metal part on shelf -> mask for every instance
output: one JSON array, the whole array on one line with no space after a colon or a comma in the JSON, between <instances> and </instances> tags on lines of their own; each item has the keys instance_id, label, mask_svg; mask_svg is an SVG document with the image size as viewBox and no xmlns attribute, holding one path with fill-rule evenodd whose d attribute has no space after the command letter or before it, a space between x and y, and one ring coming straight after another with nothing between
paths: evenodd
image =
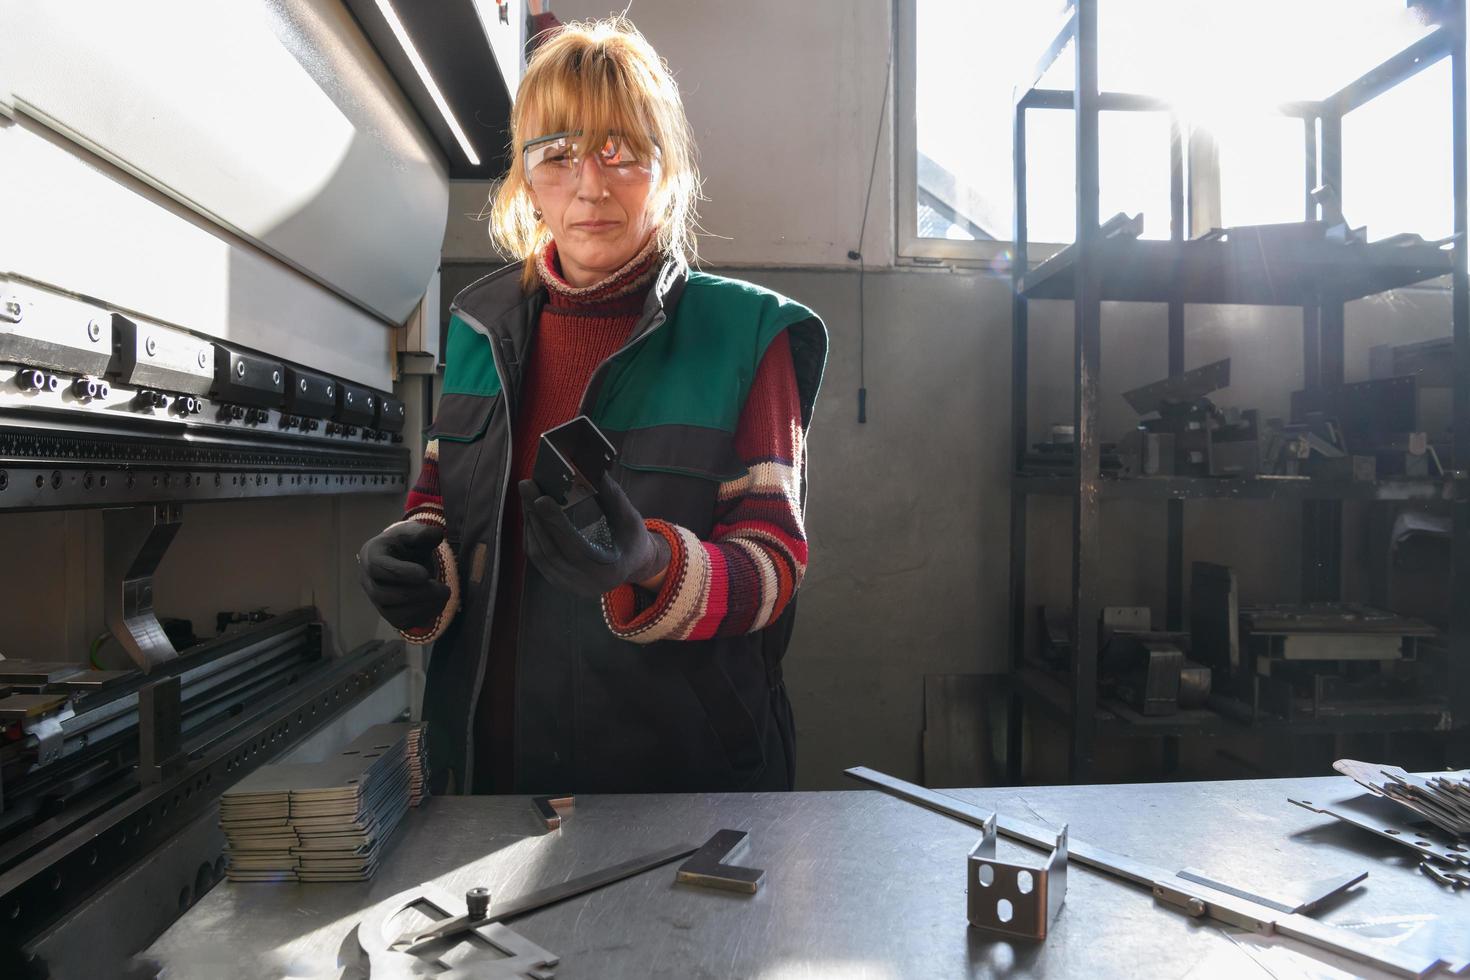
<instances>
[{"instance_id":1,"label":"metal part on shelf","mask_svg":"<svg viewBox=\"0 0 1470 980\"><path fill-rule=\"evenodd\" d=\"M681 844L632 859L537 890L507 903L487 915L483 922L499 922L508 920L629 878L688 856L699 850L691 845ZM440 923L427 930L400 937L394 945L406 953L417 952L428 944L464 931L474 925L459 917Z\"/></svg>"},{"instance_id":2,"label":"metal part on shelf","mask_svg":"<svg viewBox=\"0 0 1470 980\"><path fill-rule=\"evenodd\" d=\"M1419 653L1419 642L1436 637L1438 632L1426 622L1360 604L1335 602L1241 607L1236 576L1227 566L1195 562L1192 571L1191 610L1191 646L1196 659L1215 670L1214 687L1236 701L1252 718L1262 714L1284 719L1371 716L1390 705L1406 712L1437 714L1445 710L1444 695L1435 682L1435 662Z\"/></svg>"},{"instance_id":3,"label":"metal part on shelf","mask_svg":"<svg viewBox=\"0 0 1470 980\"><path fill-rule=\"evenodd\" d=\"M562 822L561 810L571 808L574 804L574 796L541 796L532 798L532 804L537 813L538 818L544 823L546 829L551 830L559 828Z\"/></svg>"},{"instance_id":4,"label":"metal part on shelf","mask_svg":"<svg viewBox=\"0 0 1470 980\"><path fill-rule=\"evenodd\" d=\"M748 847L750 834L746 831L722 829L681 866L676 873L676 882L711 887L751 894L756 893L764 878L765 870L725 863Z\"/></svg>"},{"instance_id":5,"label":"metal part on shelf","mask_svg":"<svg viewBox=\"0 0 1470 980\"><path fill-rule=\"evenodd\" d=\"M967 858L967 917L971 926L1017 938L1044 942L1050 924L1059 912L1065 899L1067 872L1067 829L1065 825L1057 832L1055 846L1043 862L1001 862L996 859L996 818L993 813L983 826L983 836Z\"/></svg>"},{"instance_id":6,"label":"metal part on shelf","mask_svg":"<svg viewBox=\"0 0 1470 980\"><path fill-rule=\"evenodd\" d=\"M358 944L368 957L371 977L436 976L446 978L488 978L492 980L527 978L546 980L552 976L560 958L486 915L489 895L486 889L472 889L462 900L433 883L425 883L382 902L360 922L356 932ZM446 945L470 932L493 948L493 952L475 944L463 949L436 949L433 955L418 956L400 947L404 940L393 930L395 920L410 910L427 907L446 918L439 928L451 922L457 927L428 942ZM449 967L444 970L436 969L436 963Z\"/></svg>"},{"instance_id":7,"label":"metal part on shelf","mask_svg":"<svg viewBox=\"0 0 1470 980\"><path fill-rule=\"evenodd\" d=\"M153 575L181 525L181 508L167 504L149 508L104 511L104 586L106 622L111 633L142 671L146 673L178 656L154 612Z\"/></svg>"},{"instance_id":8,"label":"metal part on shelf","mask_svg":"<svg viewBox=\"0 0 1470 980\"><path fill-rule=\"evenodd\" d=\"M1131 216L1124 212L1119 212L1102 223L1100 227L1100 234L1105 239L1122 239L1133 240L1139 238L1144 230L1144 216L1142 212L1135 214Z\"/></svg>"},{"instance_id":9,"label":"metal part on shelf","mask_svg":"<svg viewBox=\"0 0 1470 980\"><path fill-rule=\"evenodd\" d=\"M1181 403L1197 401L1215 390L1229 386L1231 382L1231 358L1225 358L1173 377L1168 378L1124 392L1122 397L1140 416L1158 411L1163 403Z\"/></svg>"},{"instance_id":10,"label":"metal part on shelf","mask_svg":"<svg viewBox=\"0 0 1470 980\"><path fill-rule=\"evenodd\" d=\"M1181 878L1176 874L1083 841L1069 839L1068 859L1150 889L1157 900L1176 905L1194 918L1207 917L1222 923L1266 934L1280 934L1404 977L1424 977L1442 965L1464 970L1466 964L1391 947L1350 932L1314 920L1299 913L1286 913L1264 904ZM985 810L954 797L921 787L865 767L846 769L846 774L892 795L983 829L986 821L994 817L999 834L1048 851L1053 845L1055 833L1037 826Z\"/></svg>"}]
</instances>

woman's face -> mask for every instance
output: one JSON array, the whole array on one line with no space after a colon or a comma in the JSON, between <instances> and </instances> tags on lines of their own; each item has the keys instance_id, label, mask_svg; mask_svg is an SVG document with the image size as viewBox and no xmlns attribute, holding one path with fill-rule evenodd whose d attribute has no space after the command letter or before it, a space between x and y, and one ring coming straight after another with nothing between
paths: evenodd
<instances>
[{"instance_id":1,"label":"woman's face","mask_svg":"<svg viewBox=\"0 0 1470 980\"><path fill-rule=\"evenodd\" d=\"M597 153L586 153L578 168L568 166L558 179L545 179L534 172L528 174L531 197L557 245L563 276L573 287L590 285L617 271L640 251L656 228L650 205L656 178L656 169L641 179L628 180L626 169L620 174Z\"/></svg>"}]
</instances>

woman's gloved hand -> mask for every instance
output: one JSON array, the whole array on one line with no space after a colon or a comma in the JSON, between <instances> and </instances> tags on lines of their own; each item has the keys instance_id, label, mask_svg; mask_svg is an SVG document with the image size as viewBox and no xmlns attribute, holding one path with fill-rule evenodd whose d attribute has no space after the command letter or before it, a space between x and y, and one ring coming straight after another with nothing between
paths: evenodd
<instances>
[{"instance_id":1,"label":"woman's gloved hand","mask_svg":"<svg viewBox=\"0 0 1470 980\"><path fill-rule=\"evenodd\" d=\"M435 551L444 537L444 528L434 525L409 521L393 525L367 542L358 554L359 578L364 591L386 621L399 630L421 629L433 624L445 607L451 591L438 577Z\"/></svg>"},{"instance_id":2,"label":"woman's gloved hand","mask_svg":"<svg viewBox=\"0 0 1470 980\"><path fill-rule=\"evenodd\" d=\"M519 482L526 533L526 554L551 584L580 596L598 597L625 584L649 582L665 569L670 559L669 543L660 535L648 530L643 519L611 475L603 474L597 500L607 522L610 543L594 543L577 530L554 499L543 494L532 479Z\"/></svg>"}]
</instances>

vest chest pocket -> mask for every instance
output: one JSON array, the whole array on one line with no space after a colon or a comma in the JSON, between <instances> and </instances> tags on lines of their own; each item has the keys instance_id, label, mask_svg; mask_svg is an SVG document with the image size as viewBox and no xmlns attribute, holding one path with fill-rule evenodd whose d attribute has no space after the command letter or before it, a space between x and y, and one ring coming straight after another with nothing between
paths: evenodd
<instances>
[{"instance_id":1,"label":"vest chest pocket","mask_svg":"<svg viewBox=\"0 0 1470 980\"><path fill-rule=\"evenodd\" d=\"M483 511L494 512L493 498L500 490L497 480L481 480L490 471L499 472L504 464L504 436L491 423L502 409L503 394L477 395L446 392L442 398L427 438L438 441L440 492L444 501L447 539L458 553L462 541L476 540L482 530L476 515ZM474 507L475 497L492 501L488 506ZM494 427L496 438L486 438Z\"/></svg>"},{"instance_id":2,"label":"vest chest pocket","mask_svg":"<svg viewBox=\"0 0 1470 980\"><path fill-rule=\"evenodd\" d=\"M738 479L748 472L734 451L732 433L708 427L677 425L663 425L627 431L621 439L618 478L632 502L646 518L658 518L684 527L702 539L707 539L714 525L721 484Z\"/></svg>"}]
</instances>

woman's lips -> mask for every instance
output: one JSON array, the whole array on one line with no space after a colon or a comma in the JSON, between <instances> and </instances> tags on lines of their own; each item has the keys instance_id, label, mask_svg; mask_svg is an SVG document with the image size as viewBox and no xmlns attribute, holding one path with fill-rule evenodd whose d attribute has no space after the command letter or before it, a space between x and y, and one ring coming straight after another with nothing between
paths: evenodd
<instances>
[{"instance_id":1,"label":"woman's lips","mask_svg":"<svg viewBox=\"0 0 1470 980\"><path fill-rule=\"evenodd\" d=\"M595 221L574 222L572 227L586 231L599 231L614 227L618 224L614 221L594 220Z\"/></svg>"}]
</instances>

